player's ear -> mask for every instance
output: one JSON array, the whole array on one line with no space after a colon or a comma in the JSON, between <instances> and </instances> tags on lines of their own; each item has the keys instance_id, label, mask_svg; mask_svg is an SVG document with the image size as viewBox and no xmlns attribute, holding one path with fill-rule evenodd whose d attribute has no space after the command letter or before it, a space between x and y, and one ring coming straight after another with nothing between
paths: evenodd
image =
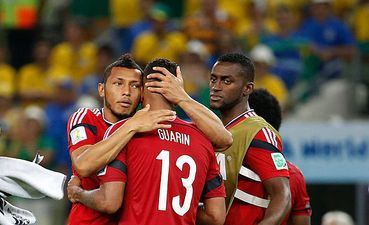
<instances>
[{"instance_id":1,"label":"player's ear","mask_svg":"<svg viewBox=\"0 0 369 225\"><path fill-rule=\"evenodd\" d=\"M247 82L243 89L243 96L247 96L249 95L253 92L254 88L254 83L252 82Z\"/></svg>"},{"instance_id":2,"label":"player's ear","mask_svg":"<svg viewBox=\"0 0 369 225\"><path fill-rule=\"evenodd\" d=\"M105 91L104 84L103 83L99 83L98 85L98 89L99 95L100 97L104 97L105 95Z\"/></svg>"}]
</instances>

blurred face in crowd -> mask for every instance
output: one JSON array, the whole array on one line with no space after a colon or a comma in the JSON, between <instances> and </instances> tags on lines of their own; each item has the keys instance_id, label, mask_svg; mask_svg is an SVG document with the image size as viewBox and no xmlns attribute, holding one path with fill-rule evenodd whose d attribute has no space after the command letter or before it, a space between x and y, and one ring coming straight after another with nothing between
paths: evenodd
<instances>
[{"instance_id":1,"label":"blurred face in crowd","mask_svg":"<svg viewBox=\"0 0 369 225\"><path fill-rule=\"evenodd\" d=\"M311 13L313 17L319 21L324 21L328 16L329 18L331 6L330 3L313 3L311 7Z\"/></svg>"},{"instance_id":2,"label":"blurred face in crowd","mask_svg":"<svg viewBox=\"0 0 369 225\"><path fill-rule=\"evenodd\" d=\"M37 43L36 44L34 48L34 53L33 51L35 61L45 63L48 61L50 55L51 49L51 44L45 41L41 41Z\"/></svg>"},{"instance_id":3,"label":"blurred face in crowd","mask_svg":"<svg viewBox=\"0 0 369 225\"><path fill-rule=\"evenodd\" d=\"M212 109L223 110L231 109L232 108L240 103L245 100L244 97L247 89L245 77L241 74L241 66L235 63L223 62L218 61L213 67L211 73L209 86L210 88L210 106Z\"/></svg>"},{"instance_id":4,"label":"blurred face in crowd","mask_svg":"<svg viewBox=\"0 0 369 225\"><path fill-rule=\"evenodd\" d=\"M67 22L64 28L65 39L69 42L73 44L81 44L79 43L83 41L83 29L75 22L70 21L68 22Z\"/></svg>"},{"instance_id":5,"label":"blurred face in crowd","mask_svg":"<svg viewBox=\"0 0 369 225\"><path fill-rule=\"evenodd\" d=\"M292 14L291 9L290 9L286 6L281 6L277 8L276 13L276 20L280 28L290 28L292 18Z\"/></svg>"},{"instance_id":6,"label":"blurred face in crowd","mask_svg":"<svg viewBox=\"0 0 369 225\"><path fill-rule=\"evenodd\" d=\"M104 97L104 112L106 117L112 122L114 122L132 115L135 111L137 107L140 102L142 81L141 74L139 70L135 69L130 69L123 67L113 67L110 75L106 80L105 84L99 84L99 93L101 97Z\"/></svg>"}]
</instances>

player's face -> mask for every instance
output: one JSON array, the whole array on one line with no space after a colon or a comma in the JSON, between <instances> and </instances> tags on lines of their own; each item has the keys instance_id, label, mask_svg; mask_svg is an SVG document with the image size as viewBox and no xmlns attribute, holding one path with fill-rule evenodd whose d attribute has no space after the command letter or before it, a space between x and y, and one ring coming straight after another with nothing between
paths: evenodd
<instances>
[{"instance_id":1,"label":"player's face","mask_svg":"<svg viewBox=\"0 0 369 225\"><path fill-rule=\"evenodd\" d=\"M104 97L105 116L109 119L119 120L132 115L135 111L140 101L141 94L142 80L140 71L136 69L130 69L122 67L112 67L111 73L106 82L105 85L100 85L99 87L100 95Z\"/></svg>"},{"instance_id":2,"label":"player's face","mask_svg":"<svg viewBox=\"0 0 369 225\"><path fill-rule=\"evenodd\" d=\"M217 62L213 67L211 73L209 86L210 88L210 106L212 109L225 110L230 109L243 101L245 101L244 97L246 85L245 84L246 82L244 77L240 73L241 67L237 64L225 62Z\"/></svg>"}]
</instances>

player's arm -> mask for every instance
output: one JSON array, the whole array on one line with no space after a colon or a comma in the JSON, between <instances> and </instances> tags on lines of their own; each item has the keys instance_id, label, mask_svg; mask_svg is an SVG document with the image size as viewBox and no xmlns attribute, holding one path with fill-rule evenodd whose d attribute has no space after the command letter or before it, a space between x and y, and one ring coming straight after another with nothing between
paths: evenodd
<instances>
[{"instance_id":1,"label":"player's arm","mask_svg":"<svg viewBox=\"0 0 369 225\"><path fill-rule=\"evenodd\" d=\"M310 225L311 223L310 216L306 215L295 215L291 216L287 224L290 225Z\"/></svg>"},{"instance_id":2,"label":"player's arm","mask_svg":"<svg viewBox=\"0 0 369 225\"><path fill-rule=\"evenodd\" d=\"M78 186L68 184L67 191L68 189L68 197L72 203L79 202L88 207L97 211L106 213L111 214L115 213L121 206L122 204L125 187L125 182L116 181L114 182L108 182L101 185L98 189L90 190L85 190Z\"/></svg>"},{"instance_id":3,"label":"player's arm","mask_svg":"<svg viewBox=\"0 0 369 225\"><path fill-rule=\"evenodd\" d=\"M155 70L164 74L156 73L148 75L148 78L158 79L159 81L146 82L146 85L150 91L162 94L167 100L181 107L194 123L210 140L217 151L221 151L227 149L233 142L232 134L225 128L218 116L217 116L210 110L190 97L185 91L183 87L183 80L179 66L177 69L177 78L166 69L162 67L156 67Z\"/></svg>"},{"instance_id":4,"label":"player's arm","mask_svg":"<svg viewBox=\"0 0 369 225\"><path fill-rule=\"evenodd\" d=\"M267 209L266 209L264 217L262 221L257 225L276 225L280 224L290 210L291 208L291 200L289 182L288 178L284 177L274 177L264 181L263 184L267 192L270 197L270 202Z\"/></svg>"},{"instance_id":5,"label":"player's arm","mask_svg":"<svg viewBox=\"0 0 369 225\"><path fill-rule=\"evenodd\" d=\"M224 197L216 197L212 198L208 198L203 201L204 205L204 206L200 207L197 212L197 220L196 224L199 225L220 225L224 224L225 220L226 214L225 200Z\"/></svg>"},{"instance_id":6,"label":"player's arm","mask_svg":"<svg viewBox=\"0 0 369 225\"><path fill-rule=\"evenodd\" d=\"M149 111L150 106L148 104L146 107L140 110L130 119L125 123L113 134L106 139L92 145L85 145L78 148L71 153L71 159L74 167L78 174L83 177L87 177L106 165L116 157L120 151L129 141L133 137L135 133L141 132L145 132L160 128L168 128L171 126L167 124L161 124L161 122L175 119L175 112L168 110Z\"/></svg>"}]
</instances>

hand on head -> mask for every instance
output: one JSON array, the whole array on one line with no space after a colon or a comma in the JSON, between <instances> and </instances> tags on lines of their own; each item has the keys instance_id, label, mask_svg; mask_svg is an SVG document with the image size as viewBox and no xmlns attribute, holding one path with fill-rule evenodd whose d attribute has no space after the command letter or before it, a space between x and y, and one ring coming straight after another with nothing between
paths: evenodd
<instances>
[{"instance_id":1,"label":"hand on head","mask_svg":"<svg viewBox=\"0 0 369 225\"><path fill-rule=\"evenodd\" d=\"M188 94L184 91L183 78L179 66L178 66L176 70L177 76L176 76L169 72L166 68L162 67L154 67L153 69L159 73L152 73L147 76L147 79L154 79L156 80L146 82L145 85L150 92L162 94L167 100L173 104L178 105L182 101L189 99Z\"/></svg>"}]
</instances>

